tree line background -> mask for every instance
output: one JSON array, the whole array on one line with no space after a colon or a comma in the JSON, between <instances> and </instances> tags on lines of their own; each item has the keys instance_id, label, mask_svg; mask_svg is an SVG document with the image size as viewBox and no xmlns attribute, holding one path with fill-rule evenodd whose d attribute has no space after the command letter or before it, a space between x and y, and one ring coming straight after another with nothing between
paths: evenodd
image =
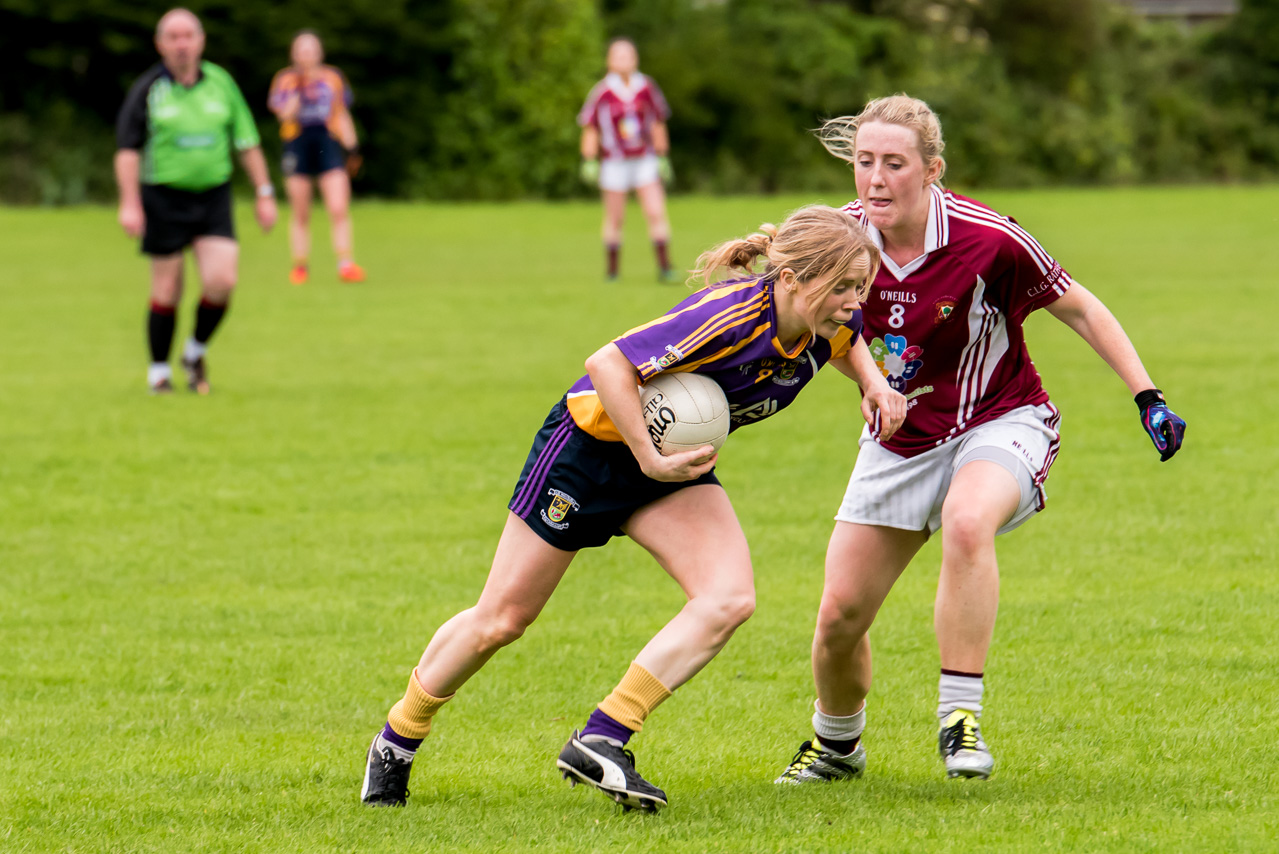
<instances>
[{"instance_id":1,"label":"tree line background","mask_svg":"<svg viewBox=\"0 0 1279 854\"><path fill-rule=\"evenodd\" d=\"M208 32L205 58L229 69L256 113L269 157L280 151L276 124L264 105L271 76L286 64L290 39L300 27L314 27L353 86L367 164L355 187L361 194L416 199L563 197L589 192L577 182L577 112L590 86L602 75L606 39L624 33L640 46L641 69L658 80L672 107L671 131L677 190L747 192L848 188L847 168L825 155L809 133L824 117L855 113L868 98L904 91L927 100L943 118L950 182L970 186L1254 179L1279 175L1279 0L1242 0L1240 13L1220 23L1194 27L1144 20L1108 0L346 0L286 0L271 3L189 0ZM130 84L157 59L152 42L155 22L171 4L146 0L0 0L0 202L62 204L113 198L114 117Z\"/></svg>"}]
</instances>

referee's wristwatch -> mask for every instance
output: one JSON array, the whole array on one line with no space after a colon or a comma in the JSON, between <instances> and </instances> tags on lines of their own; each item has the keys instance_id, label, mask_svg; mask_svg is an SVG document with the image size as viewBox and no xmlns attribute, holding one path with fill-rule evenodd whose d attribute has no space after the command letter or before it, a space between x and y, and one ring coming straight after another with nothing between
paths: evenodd
<instances>
[{"instance_id":1,"label":"referee's wristwatch","mask_svg":"<svg viewBox=\"0 0 1279 854\"><path fill-rule=\"evenodd\" d=\"M273 186L268 183L257 186L256 191L257 198L270 198L274 197L275 193Z\"/></svg>"}]
</instances>

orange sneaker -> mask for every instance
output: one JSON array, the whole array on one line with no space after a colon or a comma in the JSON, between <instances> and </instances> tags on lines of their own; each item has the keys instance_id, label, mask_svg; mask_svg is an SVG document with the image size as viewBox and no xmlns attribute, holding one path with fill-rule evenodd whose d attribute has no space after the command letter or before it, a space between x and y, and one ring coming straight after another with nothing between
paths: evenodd
<instances>
[{"instance_id":1,"label":"orange sneaker","mask_svg":"<svg viewBox=\"0 0 1279 854\"><path fill-rule=\"evenodd\" d=\"M353 283L360 283L365 281L365 273L361 267L353 262L347 262L339 266L338 273L339 278L344 282Z\"/></svg>"},{"instance_id":2,"label":"orange sneaker","mask_svg":"<svg viewBox=\"0 0 1279 854\"><path fill-rule=\"evenodd\" d=\"M290 283L296 286L303 285L308 281L309 275L309 271L307 265L303 264L299 264L294 266L291 270L289 276Z\"/></svg>"}]
</instances>

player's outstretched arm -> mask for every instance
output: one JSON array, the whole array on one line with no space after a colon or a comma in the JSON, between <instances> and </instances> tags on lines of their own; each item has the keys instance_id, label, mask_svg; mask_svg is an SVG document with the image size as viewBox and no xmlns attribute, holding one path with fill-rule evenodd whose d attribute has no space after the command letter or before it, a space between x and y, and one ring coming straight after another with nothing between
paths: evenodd
<instances>
[{"instance_id":1,"label":"player's outstretched arm","mask_svg":"<svg viewBox=\"0 0 1279 854\"><path fill-rule=\"evenodd\" d=\"M858 384L862 394L861 411L864 418L879 439L888 440L900 427L906 418L907 402L905 397L891 388L876 364L861 336L857 336L852 347L844 356L831 362L835 367Z\"/></svg>"},{"instance_id":2,"label":"player's outstretched arm","mask_svg":"<svg viewBox=\"0 0 1279 854\"><path fill-rule=\"evenodd\" d=\"M645 475L655 480L673 482L693 480L710 471L718 457L711 445L692 451L663 456L656 449L645 425L639 391L638 372L618 347L610 342L587 359L585 366L604 409L621 434Z\"/></svg>"},{"instance_id":3,"label":"player's outstretched arm","mask_svg":"<svg viewBox=\"0 0 1279 854\"><path fill-rule=\"evenodd\" d=\"M1162 462L1170 459L1180 448L1187 423L1168 408L1161 391L1156 388L1134 347L1118 321L1106 306L1094 295L1076 282L1058 299L1048 306L1048 311L1074 331L1090 345L1127 385L1139 408L1143 427L1160 453Z\"/></svg>"}]
</instances>

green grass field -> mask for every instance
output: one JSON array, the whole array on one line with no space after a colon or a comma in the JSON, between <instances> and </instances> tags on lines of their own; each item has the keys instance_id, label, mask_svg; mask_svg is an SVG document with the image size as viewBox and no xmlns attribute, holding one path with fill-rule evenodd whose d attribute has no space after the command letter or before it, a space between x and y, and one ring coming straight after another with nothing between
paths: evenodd
<instances>
[{"instance_id":1,"label":"green grass field","mask_svg":"<svg viewBox=\"0 0 1279 854\"><path fill-rule=\"evenodd\" d=\"M672 797L661 816L623 814L595 793L567 788L552 767L558 748L682 600L677 587L631 542L582 554L538 623L458 694L419 755L407 810L366 810L357 802L365 750L434 627L477 597L532 433L596 346L676 302L683 290L658 284L634 208L621 283L601 283L595 204L358 205L356 242L370 282L342 287L331 273L324 215L318 214L313 284L288 287L285 234L260 235L242 208L242 287L209 356L215 395L153 398L144 393L146 267L107 209L0 210L6 260L0 287L0 844L2 852L863 851L1261 851L1279 847L1277 554L1279 449L1278 188L1210 188L993 193L981 197L1016 218L1118 314L1190 431L1181 455L1160 465L1123 386L1079 339L1043 312L1028 324L1032 353L1064 418L1062 452L1049 481L1050 511L1000 541L1003 601L988 671L984 729L999 764L988 784L944 781L935 751L937 659L930 621L940 550L930 543L894 591L875 627L878 675L870 707L868 776L855 783L785 791L770 783L808 732L812 692L808 655L830 522L853 462L858 421L854 387L832 371L781 416L733 436L718 468L753 546L759 608L719 658L656 713L635 743L640 769ZM678 261L813 198L677 199L672 206ZM179 327L185 337L193 315L189 293Z\"/></svg>"}]
</instances>

